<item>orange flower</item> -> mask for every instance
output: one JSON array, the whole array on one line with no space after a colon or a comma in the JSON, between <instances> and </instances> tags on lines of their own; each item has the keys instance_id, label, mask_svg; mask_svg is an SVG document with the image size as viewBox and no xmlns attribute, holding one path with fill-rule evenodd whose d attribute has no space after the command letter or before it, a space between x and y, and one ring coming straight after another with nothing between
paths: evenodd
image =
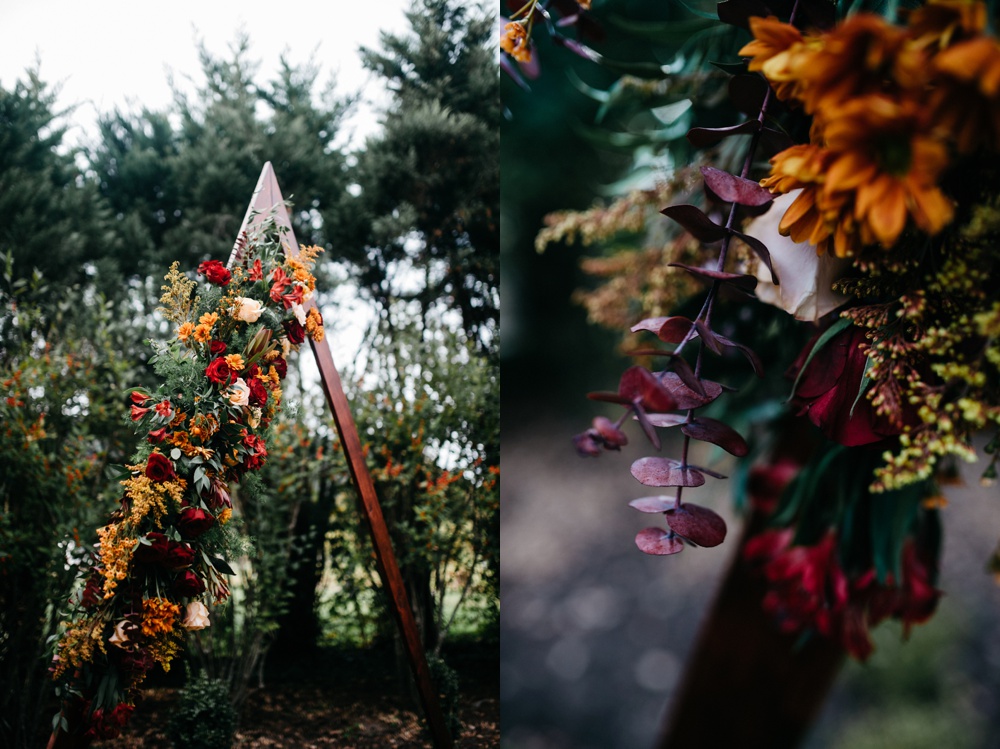
<instances>
[{"instance_id":1,"label":"orange flower","mask_svg":"<svg viewBox=\"0 0 1000 749\"><path fill-rule=\"evenodd\" d=\"M929 0L925 5L909 13L909 30L915 45L920 48L937 48L944 49L965 38L979 34L986 28L987 13L985 4L977 0Z\"/></svg>"},{"instance_id":2,"label":"orange flower","mask_svg":"<svg viewBox=\"0 0 1000 749\"><path fill-rule=\"evenodd\" d=\"M801 81L801 99L808 113L821 112L826 120L838 116L840 106L853 98L896 88L914 88L922 85L924 79L922 58L915 50L906 49L907 35L905 30L889 24L882 17L866 13L858 13L843 22L819 39L814 52L795 61L794 73Z\"/></svg>"},{"instance_id":3,"label":"orange flower","mask_svg":"<svg viewBox=\"0 0 1000 749\"><path fill-rule=\"evenodd\" d=\"M224 359L227 365L236 372L243 370L245 366L244 360L240 354L231 354L225 356Z\"/></svg>"},{"instance_id":4,"label":"orange flower","mask_svg":"<svg viewBox=\"0 0 1000 749\"><path fill-rule=\"evenodd\" d=\"M197 342L202 343L210 341L212 336L212 330L210 325L200 324L194 328L194 337Z\"/></svg>"},{"instance_id":5,"label":"orange flower","mask_svg":"<svg viewBox=\"0 0 1000 749\"><path fill-rule=\"evenodd\" d=\"M795 57L805 49L804 38L798 29L771 16L764 18L754 16L749 19L750 29L755 39L737 52L740 56L752 58L748 66L749 71L761 71L772 85L779 100L797 97L800 84L797 76L793 73Z\"/></svg>"},{"instance_id":6,"label":"orange flower","mask_svg":"<svg viewBox=\"0 0 1000 749\"><path fill-rule=\"evenodd\" d=\"M185 322L177 329L177 336L180 341L187 342L194 330L194 325L190 322Z\"/></svg>"},{"instance_id":7,"label":"orange flower","mask_svg":"<svg viewBox=\"0 0 1000 749\"><path fill-rule=\"evenodd\" d=\"M505 25L504 29L504 33L500 41L500 46L502 50L510 55L519 62L526 63L531 61L531 52L529 46L528 34L524 25L518 22L510 22Z\"/></svg>"},{"instance_id":8,"label":"orange flower","mask_svg":"<svg viewBox=\"0 0 1000 749\"><path fill-rule=\"evenodd\" d=\"M941 78L931 97L930 105L937 124L951 133L961 153L970 153L983 144L990 146L996 143L1000 130L1000 46L994 38L980 37L957 44L935 56L932 62L934 69L941 74Z\"/></svg>"}]
</instances>

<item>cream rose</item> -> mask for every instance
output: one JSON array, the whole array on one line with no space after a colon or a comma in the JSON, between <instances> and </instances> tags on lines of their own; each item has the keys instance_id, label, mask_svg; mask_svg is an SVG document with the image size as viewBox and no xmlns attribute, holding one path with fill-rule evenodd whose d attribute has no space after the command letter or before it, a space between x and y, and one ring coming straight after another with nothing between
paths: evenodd
<instances>
[{"instance_id":1,"label":"cream rose","mask_svg":"<svg viewBox=\"0 0 1000 749\"><path fill-rule=\"evenodd\" d=\"M228 394L228 398L233 405L240 406L247 406L249 402L250 389L246 382L242 378L238 378L232 385Z\"/></svg>"},{"instance_id":2,"label":"cream rose","mask_svg":"<svg viewBox=\"0 0 1000 749\"><path fill-rule=\"evenodd\" d=\"M842 305L849 298L832 291L832 284L844 275L850 264L849 259L835 257L828 254L818 255L815 246L807 243L797 243L779 233L779 224L785 212L801 191L798 190L776 197L770 209L747 225L745 233L762 241L768 248L773 266L780 283L777 287L772 282L770 273L763 263L755 259L748 271L758 279L756 294L761 301L778 307L793 315L798 320L815 321Z\"/></svg>"},{"instance_id":3,"label":"cream rose","mask_svg":"<svg viewBox=\"0 0 1000 749\"><path fill-rule=\"evenodd\" d=\"M193 601L187 605L184 618L180 624L185 628L191 630L199 630L211 626L209 618L209 612L206 606L200 601Z\"/></svg>"},{"instance_id":4,"label":"cream rose","mask_svg":"<svg viewBox=\"0 0 1000 749\"><path fill-rule=\"evenodd\" d=\"M263 305L257 300L238 296L235 300L238 305L235 312L235 317L240 320L249 323L253 323L258 320L263 310Z\"/></svg>"}]
</instances>

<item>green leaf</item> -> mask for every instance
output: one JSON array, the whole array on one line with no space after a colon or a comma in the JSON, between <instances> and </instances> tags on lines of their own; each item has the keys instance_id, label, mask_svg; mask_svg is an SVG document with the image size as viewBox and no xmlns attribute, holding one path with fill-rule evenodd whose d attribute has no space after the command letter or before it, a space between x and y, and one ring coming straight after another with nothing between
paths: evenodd
<instances>
[{"instance_id":1,"label":"green leaf","mask_svg":"<svg viewBox=\"0 0 1000 749\"><path fill-rule=\"evenodd\" d=\"M917 515L917 511L926 488L924 483L918 483L897 491L871 495L871 531L872 551L877 578L881 582L885 582L888 574L892 573L896 581L901 580L901 556L903 544Z\"/></svg>"},{"instance_id":2,"label":"green leaf","mask_svg":"<svg viewBox=\"0 0 1000 749\"><path fill-rule=\"evenodd\" d=\"M721 21L716 17L701 11L692 11L698 18L654 23L633 20L619 15L612 15L608 18L611 24L635 36L669 47L676 47L688 40L694 34L720 25Z\"/></svg>"},{"instance_id":3,"label":"green leaf","mask_svg":"<svg viewBox=\"0 0 1000 749\"><path fill-rule=\"evenodd\" d=\"M867 389L871 382L868 372L874 363L870 355L866 360L862 378L860 385L858 394L853 403L849 412L849 416L853 417L855 408Z\"/></svg>"}]
</instances>

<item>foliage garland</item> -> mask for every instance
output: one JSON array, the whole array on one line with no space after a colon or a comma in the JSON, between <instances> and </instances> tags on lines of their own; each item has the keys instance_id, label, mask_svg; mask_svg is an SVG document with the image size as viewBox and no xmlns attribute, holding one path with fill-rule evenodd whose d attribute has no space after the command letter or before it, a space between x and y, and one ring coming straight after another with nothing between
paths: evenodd
<instances>
[{"instance_id":1,"label":"foliage garland","mask_svg":"<svg viewBox=\"0 0 1000 749\"><path fill-rule=\"evenodd\" d=\"M753 506L772 526L746 543L742 555L769 583L764 605L785 632L818 631L863 661L872 651L869 628L892 616L908 627L931 617L941 593L935 587L940 546L941 487L955 480L958 460L973 462L985 451L984 487L995 483L1000 452L1000 307L995 246L1000 230L997 196L1000 122L1000 53L993 7L977 0L928 0L911 8L875 2L723 0L716 17L681 4L710 26L668 65L618 64L549 28L553 41L598 64L670 84L641 86L622 79L607 92L591 91L603 114L637 90L670 102L651 113L666 127L648 133L651 145L666 143L678 162L690 161L690 147L706 152L695 160L703 179L691 186L693 168L676 170L669 183L584 214L555 215L538 239L540 245L576 234L586 242L650 224L647 207L655 201L685 199L660 211L675 222L673 242L638 261L621 254L597 267L618 285L590 298L593 306L622 289L640 291L614 305L619 319L643 311L626 322L633 335L653 333L666 348L639 347L640 362L623 373L617 391L590 395L625 407L617 423L600 415L575 441L580 454L594 456L627 444L622 426L632 416L657 450L662 427L683 433L680 457L641 457L630 469L640 483L672 493L634 500L634 509L663 516L666 526L641 530L635 542L646 553L664 555L723 542L727 527L715 512L686 502L687 493L719 474L691 462L690 440L709 442L740 458L758 447L726 423L700 415L705 406L734 413L724 385L708 379L711 354L743 353L759 376L762 358L735 339L737 331L766 346L770 327L793 343L815 333L789 368L792 395L770 435L770 459L743 473ZM729 98L748 117L729 126L691 127L690 100L677 102L678 79L695 79L703 52L723 38L742 60L711 63L729 77ZM558 27L583 26L590 9L580 2L570 9L540 0L512 14L500 40L508 72L518 85L539 72L530 38L535 21L560 13ZM702 281L710 290L686 312L678 309L688 290L651 282L647 258L665 278ZM731 304L729 298L753 295L789 314L779 319L758 305ZM789 410L819 428L810 434L789 418ZM686 128L686 144L676 135L664 109ZM654 292L679 303L662 310ZM992 572L1000 571L1000 549L988 563ZM667 361L658 371L645 364L651 357ZM752 405L737 416L750 427ZM973 439L982 432L991 438L980 448ZM768 169L759 169L759 156L770 156Z\"/></svg>"},{"instance_id":2,"label":"foliage garland","mask_svg":"<svg viewBox=\"0 0 1000 749\"><path fill-rule=\"evenodd\" d=\"M69 716L83 716L81 729L87 739L115 738L128 720L147 674L157 663L166 671L183 647L184 633L211 626L209 604L222 604L231 593L225 576L234 574L226 559L239 554L244 542L231 524L233 484L253 493L257 472L268 457L269 426L280 409L288 355L309 337L320 342L324 334L321 315L309 302L316 288L312 268L322 248L305 246L294 258L287 252L274 217L270 216L240 237L231 270L216 260L202 262L197 270L203 281L193 281L174 262L165 278L159 312L177 328L173 340L154 344L151 362L164 383L154 391L137 387L129 393L129 418L141 440L134 457L120 477L124 489L120 507L97 533L100 542L79 573L80 586L55 649L52 671L63 706L53 725L71 731Z\"/></svg>"}]
</instances>

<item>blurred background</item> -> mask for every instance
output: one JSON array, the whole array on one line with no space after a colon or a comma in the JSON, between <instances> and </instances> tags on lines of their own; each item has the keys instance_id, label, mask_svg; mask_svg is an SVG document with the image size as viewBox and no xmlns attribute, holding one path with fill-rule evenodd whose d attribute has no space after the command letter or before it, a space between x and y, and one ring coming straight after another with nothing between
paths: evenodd
<instances>
[{"instance_id":1,"label":"blurred background","mask_svg":"<svg viewBox=\"0 0 1000 749\"><path fill-rule=\"evenodd\" d=\"M501 191L503 438L501 613L502 746L511 749L589 749L651 746L662 724L704 616L735 549L740 520L733 510L733 491L746 475L731 459L713 466L734 478L699 489L696 501L721 513L729 524L729 539L717 549L692 548L666 559L641 554L632 539L650 520L626 505L646 493L627 471L633 459L650 452L636 429L628 432L634 445L596 459L578 457L570 440L598 414L618 413L586 398L587 391L612 390L630 361L622 355L623 334L587 319L629 316L621 297L649 294L656 256L641 254L659 241L657 210L670 202L665 198L632 224L607 207L635 189L655 191L696 157L671 141L686 131L683 108L668 108L693 93L700 123L726 124L725 93L711 77L692 90L672 89L698 63L695 40L710 51L710 61L731 62L747 37L738 32L706 43L715 6L633 0L596 0L589 20L559 30L604 55L603 66L557 43L538 27L532 35L538 76L526 65L517 70L527 90L510 76L502 76ZM875 631L876 652L866 664L847 662L806 744L810 749L858 747L993 747L1000 728L1000 638L1000 589L984 567L997 543L1000 513L996 488L980 488L974 466L962 485L946 490L950 505L942 512L945 542L939 587L946 591L936 616L904 642L898 622L885 623ZM568 239L536 250L536 239L550 212L583 211L601 206L584 217L557 219ZM724 381L751 386L742 359L728 363ZM595 295L616 268L628 280ZM786 362L762 354L766 366L785 367ZM503 14L512 14L521 3L503 5ZM616 229L602 234L601 221Z\"/></svg>"}]
</instances>

